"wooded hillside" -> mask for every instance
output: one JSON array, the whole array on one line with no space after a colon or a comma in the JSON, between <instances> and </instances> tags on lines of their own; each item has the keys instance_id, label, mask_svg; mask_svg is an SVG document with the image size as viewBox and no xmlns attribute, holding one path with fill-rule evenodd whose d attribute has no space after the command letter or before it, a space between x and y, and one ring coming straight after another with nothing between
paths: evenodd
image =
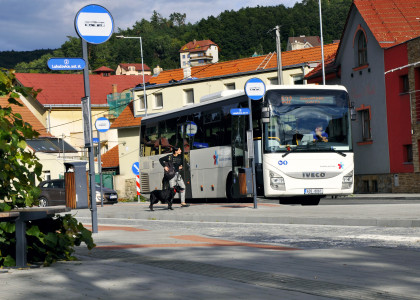
<instances>
[{"instance_id":1,"label":"wooded hillside","mask_svg":"<svg viewBox=\"0 0 420 300\"><path fill-rule=\"evenodd\" d=\"M135 23L131 28L123 29L117 28L114 35L108 42L98 45L89 45L89 63L92 70L102 66L106 66L115 69L119 63L141 63L139 40L135 39L116 39L115 35L136 36L141 36L143 41L144 63L152 68L158 65L165 69L180 68L179 51L182 46L190 41L197 40L209 39L219 45L220 49L219 57L221 61L236 59L250 56L256 53L260 55L275 51L275 33L272 29L277 25L281 26L281 33L282 51L286 49L287 40L289 36L311 35L320 36L318 0L304 0L290 8L281 5L269 7L244 8L237 11L225 11L216 17L211 16L194 24L185 23L186 15L174 12L167 19L155 11L149 20L143 19ZM324 43L329 43L340 38L352 0L322 0ZM49 54L42 55L32 61L19 63L15 67L18 72L39 72L46 73L51 72L47 67L47 60L51 57L82 57L82 52L80 38L69 37L67 41L58 49ZM0 60L0 66L8 66L5 62Z\"/></svg>"}]
</instances>

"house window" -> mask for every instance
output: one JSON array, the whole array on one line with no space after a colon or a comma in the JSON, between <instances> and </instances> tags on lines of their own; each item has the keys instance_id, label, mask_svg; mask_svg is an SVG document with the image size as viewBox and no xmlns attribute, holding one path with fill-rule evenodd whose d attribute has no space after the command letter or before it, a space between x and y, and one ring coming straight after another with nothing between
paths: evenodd
<instances>
[{"instance_id":1,"label":"house window","mask_svg":"<svg viewBox=\"0 0 420 300\"><path fill-rule=\"evenodd\" d=\"M412 163L413 161L413 156L412 145L410 144L408 145L404 145L404 162L407 163Z\"/></svg>"},{"instance_id":2,"label":"house window","mask_svg":"<svg viewBox=\"0 0 420 300\"><path fill-rule=\"evenodd\" d=\"M227 83L229 84L225 84L226 91L227 90L235 90L236 86L235 87L235 83Z\"/></svg>"},{"instance_id":3,"label":"house window","mask_svg":"<svg viewBox=\"0 0 420 300\"><path fill-rule=\"evenodd\" d=\"M367 57L367 45L366 38L364 32L360 30L358 34L358 41L357 45L358 57L358 66L363 66L368 64Z\"/></svg>"},{"instance_id":4,"label":"house window","mask_svg":"<svg viewBox=\"0 0 420 300\"><path fill-rule=\"evenodd\" d=\"M303 79L303 75L296 75L291 77L293 77L293 84L296 85L300 85L304 84Z\"/></svg>"},{"instance_id":5,"label":"house window","mask_svg":"<svg viewBox=\"0 0 420 300\"><path fill-rule=\"evenodd\" d=\"M144 105L147 104L144 100L144 96L142 95L138 97L139 104L140 110L145 110L146 106ZM146 97L146 102L147 100L147 95Z\"/></svg>"},{"instance_id":6,"label":"house window","mask_svg":"<svg viewBox=\"0 0 420 300\"><path fill-rule=\"evenodd\" d=\"M371 135L370 120L370 109L364 109L359 111L361 115L362 125L362 137L363 141L370 141L372 137Z\"/></svg>"},{"instance_id":7,"label":"house window","mask_svg":"<svg viewBox=\"0 0 420 300\"><path fill-rule=\"evenodd\" d=\"M134 66L130 66L128 67L129 71L135 71L135 67Z\"/></svg>"},{"instance_id":8,"label":"house window","mask_svg":"<svg viewBox=\"0 0 420 300\"><path fill-rule=\"evenodd\" d=\"M184 90L185 99L185 103L188 104L193 104L194 102L194 96L193 89L186 89L188 90Z\"/></svg>"},{"instance_id":9,"label":"house window","mask_svg":"<svg viewBox=\"0 0 420 300\"><path fill-rule=\"evenodd\" d=\"M162 108L163 106L163 98L162 93L156 93L155 96L155 108Z\"/></svg>"},{"instance_id":10,"label":"house window","mask_svg":"<svg viewBox=\"0 0 420 300\"><path fill-rule=\"evenodd\" d=\"M408 93L409 91L409 80L408 75L404 75L400 76L400 92L403 93Z\"/></svg>"},{"instance_id":11,"label":"house window","mask_svg":"<svg viewBox=\"0 0 420 300\"><path fill-rule=\"evenodd\" d=\"M269 80L269 84L272 85L278 85L278 78L276 77L271 78L267 79Z\"/></svg>"}]
</instances>

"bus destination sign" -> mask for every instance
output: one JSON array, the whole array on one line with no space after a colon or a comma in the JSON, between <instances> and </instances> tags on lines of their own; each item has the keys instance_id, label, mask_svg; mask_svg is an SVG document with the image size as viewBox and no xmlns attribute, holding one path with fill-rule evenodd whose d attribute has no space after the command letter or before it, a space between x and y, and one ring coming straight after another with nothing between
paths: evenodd
<instances>
[{"instance_id":1,"label":"bus destination sign","mask_svg":"<svg viewBox=\"0 0 420 300\"><path fill-rule=\"evenodd\" d=\"M321 104L332 105L336 104L335 98L332 96L320 96L298 95L284 95L282 96L281 97L281 105L312 105Z\"/></svg>"}]
</instances>

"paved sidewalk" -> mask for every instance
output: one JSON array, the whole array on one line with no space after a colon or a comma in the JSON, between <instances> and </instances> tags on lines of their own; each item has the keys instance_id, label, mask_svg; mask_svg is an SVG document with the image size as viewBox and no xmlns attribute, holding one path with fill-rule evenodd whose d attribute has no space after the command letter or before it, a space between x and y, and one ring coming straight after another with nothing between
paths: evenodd
<instances>
[{"instance_id":1,"label":"paved sidewalk","mask_svg":"<svg viewBox=\"0 0 420 300\"><path fill-rule=\"evenodd\" d=\"M187 208L181 208L176 203L173 211L168 211L164 205L155 205L155 212L149 212L147 203L122 203L111 206L98 207L99 232L93 235L97 247L91 251L82 246L77 248L78 261L56 263L47 268L37 268L0 270L0 299L97 299L253 299L319 300L324 299L419 299L420 273L420 263L417 251L380 248L341 249L299 249L277 244L246 243L233 240L221 240L179 229L156 229L154 222L159 219L186 220L221 222L270 223L302 222L307 219L308 224L345 223L352 225L359 223L368 223L372 226L405 225L411 227L419 226L419 203L379 205L367 204L362 206L356 205L287 206L261 202L255 210L252 204L194 204ZM74 210L70 212L90 228L90 210Z\"/></svg>"},{"instance_id":2,"label":"paved sidewalk","mask_svg":"<svg viewBox=\"0 0 420 300\"><path fill-rule=\"evenodd\" d=\"M165 220L249 223L294 224L359 226L406 227L420 227L420 199L418 195L409 194L394 196L395 203L389 204L374 204L379 197L386 197L375 194L375 196L371 196L369 204L359 205L321 205L317 206L281 205L276 201L265 201L257 204L256 210L253 203L192 204L189 208L180 208L179 204L174 204L174 211L167 210L167 206L161 204L155 205L155 211L151 212L148 207L149 203L145 202L138 202L121 203L111 206L98 207L97 216L103 224L131 224L132 220ZM85 210L73 210L72 214L87 221L91 219L91 211ZM355 196L352 200L365 201ZM411 200L407 204L404 200ZM346 199L342 199L344 204ZM321 201L330 201L326 199Z\"/></svg>"}]
</instances>

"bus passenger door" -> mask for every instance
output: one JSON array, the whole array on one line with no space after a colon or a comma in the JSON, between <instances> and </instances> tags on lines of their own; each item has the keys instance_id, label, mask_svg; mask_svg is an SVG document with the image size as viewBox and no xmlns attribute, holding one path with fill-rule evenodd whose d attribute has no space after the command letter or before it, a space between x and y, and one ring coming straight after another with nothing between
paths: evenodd
<instances>
[{"instance_id":1,"label":"bus passenger door","mask_svg":"<svg viewBox=\"0 0 420 300\"><path fill-rule=\"evenodd\" d=\"M240 173L242 173L245 168L248 167L248 162L246 149L247 149L246 125L248 120L247 116L232 116L232 130L231 134L232 142L231 146L232 148L232 171L227 180L226 193L227 198L233 199L242 197L246 197L246 193L241 192L239 181Z\"/></svg>"},{"instance_id":2,"label":"bus passenger door","mask_svg":"<svg viewBox=\"0 0 420 300\"><path fill-rule=\"evenodd\" d=\"M187 199L192 199L191 179L190 156L190 145L192 145L193 140L193 136L187 135L186 131L188 127L188 123L183 123L178 125L178 131L180 134L180 139L177 146L181 147L182 151L183 159L183 167L180 173L181 173L183 179L186 187L185 190L185 195Z\"/></svg>"}]
</instances>

